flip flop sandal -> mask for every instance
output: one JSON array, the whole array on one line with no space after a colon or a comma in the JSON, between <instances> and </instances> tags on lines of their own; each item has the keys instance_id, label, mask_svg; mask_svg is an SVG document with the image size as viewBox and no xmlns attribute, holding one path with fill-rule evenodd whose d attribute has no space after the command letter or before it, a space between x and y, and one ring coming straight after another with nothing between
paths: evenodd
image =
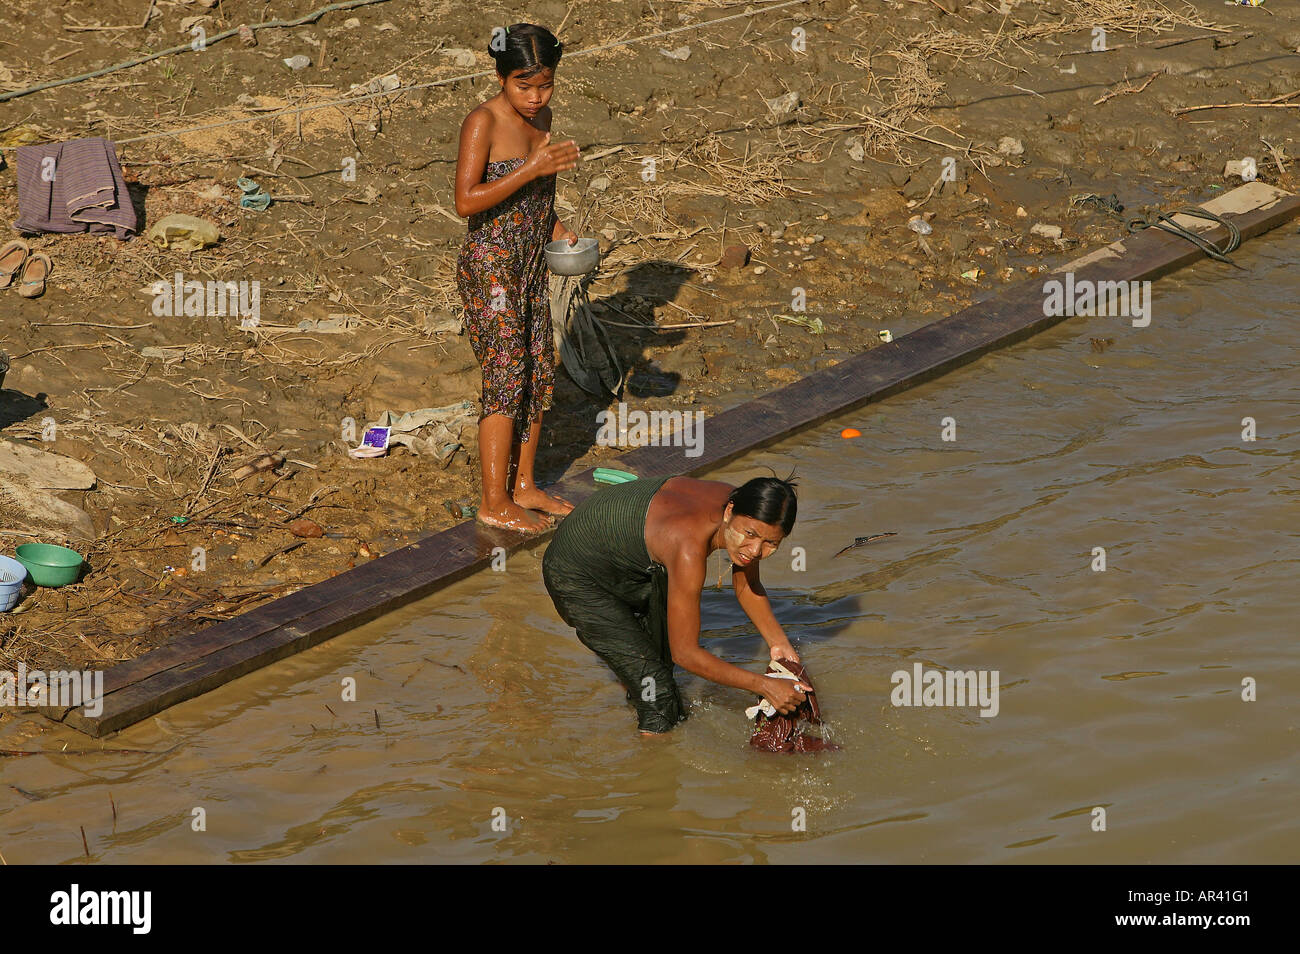
<instances>
[{"instance_id":1,"label":"flip flop sandal","mask_svg":"<svg viewBox=\"0 0 1300 954\"><path fill-rule=\"evenodd\" d=\"M21 240L14 240L5 244L0 250L0 289L8 288L13 282L15 277L22 269L30 253L30 249L27 243ZM14 262L14 252L22 252Z\"/></svg>"},{"instance_id":2,"label":"flip flop sandal","mask_svg":"<svg viewBox=\"0 0 1300 954\"><path fill-rule=\"evenodd\" d=\"M39 252L29 256L23 266L22 271L22 283L17 290L22 297L29 298L39 297L45 292L46 280L52 269L52 262L48 255ZM28 279L28 273L32 266L38 263L44 263L44 272L38 278Z\"/></svg>"}]
</instances>

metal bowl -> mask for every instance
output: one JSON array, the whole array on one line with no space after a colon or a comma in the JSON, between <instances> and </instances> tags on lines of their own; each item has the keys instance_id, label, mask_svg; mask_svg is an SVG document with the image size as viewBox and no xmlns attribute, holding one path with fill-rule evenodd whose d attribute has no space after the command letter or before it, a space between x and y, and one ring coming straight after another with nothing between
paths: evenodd
<instances>
[{"instance_id":1,"label":"metal bowl","mask_svg":"<svg viewBox=\"0 0 1300 954\"><path fill-rule=\"evenodd\" d=\"M582 275L592 271L599 265L600 255L597 238L582 237L572 246L566 238L550 242L545 246L545 253L548 266L554 274L567 276Z\"/></svg>"}]
</instances>

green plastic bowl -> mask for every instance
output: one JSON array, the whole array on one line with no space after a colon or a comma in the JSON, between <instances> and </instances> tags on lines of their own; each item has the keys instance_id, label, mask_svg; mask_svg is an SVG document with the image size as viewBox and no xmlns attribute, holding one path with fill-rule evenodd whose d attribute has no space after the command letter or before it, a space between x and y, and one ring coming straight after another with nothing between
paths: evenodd
<instances>
[{"instance_id":1,"label":"green plastic bowl","mask_svg":"<svg viewBox=\"0 0 1300 954\"><path fill-rule=\"evenodd\" d=\"M84 563L84 558L75 551L64 547L48 544L31 543L18 546L15 551L15 556L22 565L26 567L33 583L47 587L59 587L76 581Z\"/></svg>"},{"instance_id":2,"label":"green plastic bowl","mask_svg":"<svg viewBox=\"0 0 1300 954\"><path fill-rule=\"evenodd\" d=\"M637 475L628 472L610 468L596 467L592 476L596 483L619 484L628 482L639 479Z\"/></svg>"}]
</instances>

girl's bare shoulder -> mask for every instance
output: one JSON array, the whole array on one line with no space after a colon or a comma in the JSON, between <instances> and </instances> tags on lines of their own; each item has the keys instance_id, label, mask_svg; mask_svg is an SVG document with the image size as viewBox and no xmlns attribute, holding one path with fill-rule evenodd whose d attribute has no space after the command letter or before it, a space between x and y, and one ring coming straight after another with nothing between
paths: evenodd
<instances>
[{"instance_id":1,"label":"girl's bare shoulder","mask_svg":"<svg viewBox=\"0 0 1300 954\"><path fill-rule=\"evenodd\" d=\"M462 124L462 132L472 131L491 132L497 121L496 114L488 102L483 102L471 109Z\"/></svg>"}]
</instances>

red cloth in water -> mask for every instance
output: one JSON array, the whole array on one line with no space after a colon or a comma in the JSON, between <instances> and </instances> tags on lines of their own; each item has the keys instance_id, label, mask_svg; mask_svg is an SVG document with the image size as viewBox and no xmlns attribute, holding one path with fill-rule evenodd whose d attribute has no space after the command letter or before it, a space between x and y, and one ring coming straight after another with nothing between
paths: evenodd
<instances>
[{"instance_id":1,"label":"red cloth in water","mask_svg":"<svg viewBox=\"0 0 1300 954\"><path fill-rule=\"evenodd\" d=\"M821 725L823 720L815 691L808 691L805 700L789 715L780 714L770 717L760 711L756 716L754 730L751 736L750 745L762 751L777 752L838 751L838 746L814 735L807 734L798 723L805 721L811 724ZM781 660L781 665L798 677L799 681L813 690L813 685L803 665L787 660ZM780 671L770 663L766 674L770 675Z\"/></svg>"}]
</instances>

